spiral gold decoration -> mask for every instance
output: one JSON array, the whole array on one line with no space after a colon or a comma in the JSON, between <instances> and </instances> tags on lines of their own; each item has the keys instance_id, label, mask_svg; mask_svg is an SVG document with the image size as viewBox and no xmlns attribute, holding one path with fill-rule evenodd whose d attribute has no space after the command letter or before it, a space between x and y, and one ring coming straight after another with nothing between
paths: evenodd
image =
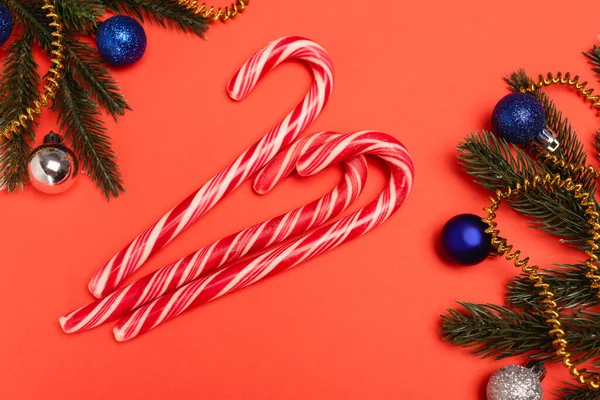
<instances>
[{"instance_id":1,"label":"spiral gold decoration","mask_svg":"<svg viewBox=\"0 0 600 400\"><path fill-rule=\"evenodd\" d=\"M591 103L593 108L598 109L598 115L600 115L600 95L593 95L594 89L587 89L586 87L588 83L584 81L585 82L580 83L580 77L576 75L574 78L571 78L571 74L568 72L563 75L562 72L558 72L555 77L551 72L545 76L540 74L537 81L531 81L528 87L522 88L519 90L524 93L532 93L543 87L555 84L565 85L569 86L578 91L581 96L587 101Z\"/></svg>"},{"instance_id":2,"label":"spiral gold decoration","mask_svg":"<svg viewBox=\"0 0 600 400\"><path fill-rule=\"evenodd\" d=\"M216 7L212 6L208 7L205 3L201 3L197 0L178 0L178 4L193 12L195 14L199 14L204 18L208 19L214 22L220 20L223 22L236 17L238 13L242 13L249 3L249 0L239 0L227 7Z\"/></svg>"},{"instance_id":3,"label":"spiral gold decoration","mask_svg":"<svg viewBox=\"0 0 600 400\"><path fill-rule=\"evenodd\" d=\"M21 133L22 128L29 122L33 122L42 112L42 107L48 107L55 97L60 85L59 82L62 76L60 71L64 68L62 62L64 58L62 41L63 37L62 32L64 28L60 18L56 11L52 1L50 0L45 0L42 9L48 12L46 16L51 19L49 26L55 29L51 34L54 38L51 44L52 48L50 61L52 65L47 74L46 83L44 86L45 92L41 95L39 100L34 101L34 106L26 109L26 112L17 117L0 130L0 136L6 140L10 140L15 135Z\"/></svg>"},{"instance_id":4,"label":"spiral gold decoration","mask_svg":"<svg viewBox=\"0 0 600 400\"><path fill-rule=\"evenodd\" d=\"M502 201L509 201L533 189L541 187L551 190L556 189L563 189L575 198L579 202L585 213L590 236L586 243L588 247L585 251L587 258L586 265L588 270L585 275L591 282L590 287L596 291L600 290L600 277L598 273L598 257L593 253L600 248L600 225L598 221L600 214L597 210L595 201L592 194L584 191L582 185L574 182L571 178L563 178L559 175L546 174L545 176L536 175L503 191L498 190L495 197L490 197L491 206L484 208L488 216L482 220L488 225L486 232L492 236L492 245L499 255L503 256L508 260L513 260L515 266L520 268L539 291L540 303L544 310L542 312L550 329L548 334L554 339L552 343L556 353L576 381L596 391L600 388L600 375L580 369L573 363L571 354L567 348L569 346L555 299L555 295L550 286L539 272L539 266L529 264L529 257L522 258L520 250L513 250L513 246L507 243L506 239L500 237L495 220L497 211ZM579 170L577 166L573 167L569 164L561 164L547 156L545 160L566 171Z\"/></svg>"}]
</instances>

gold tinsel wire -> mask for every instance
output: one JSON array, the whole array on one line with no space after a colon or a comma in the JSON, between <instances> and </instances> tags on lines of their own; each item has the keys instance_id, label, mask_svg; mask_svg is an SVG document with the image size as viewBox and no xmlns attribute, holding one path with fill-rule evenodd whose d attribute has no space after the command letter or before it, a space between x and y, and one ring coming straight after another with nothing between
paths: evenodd
<instances>
[{"instance_id":1,"label":"gold tinsel wire","mask_svg":"<svg viewBox=\"0 0 600 400\"><path fill-rule=\"evenodd\" d=\"M217 8L213 6L208 7L205 3L201 3L197 0L177 0L178 4L193 12L195 14L199 14L204 18L208 19L214 22L221 20L223 23L230 19L235 18L238 13L242 13L247 5L249 4L249 0L239 0L227 7L219 7Z\"/></svg>"},{"instance_id":2,"label":"gold tinsel wire","mask_svg":"<svg viewBox=\"0 0 600 400\"><path fill-rule=\"evenodd\" d=\"M591 282L590 287L595 290L600 289L600 277L597 273L599 269L597 265L598 258L594 252L600 249L600 225L598 221L599 214L596 208L596 204L591 194L584 191L582 185L574 182L571 178L561 178L559 174L553 175L547 174L543 176L537 175L503 191L498 190L495 197L490 197L491 206L484 208L488 216L482 220L488 225L486 232L492 236L492 245L498 254L509 260L513 260L515 266L520 268L539 291L540 303L544 309L542 312L550 329L549 334L553 339L552 344L558 357L562 360L563 365L567 367L570 373L578 382L587 386L591 389L596 390L600 389L600 375L586 372L575 365L572 360L572 356L567 347L569 346L555 299L555 295L550 286L539 272L539 266L529 264L529 257L522 258L520 250L513 250L513 246L507 243L506 239L500 237L500 231L496 229L497 225L495 221L496 212L503 200L509 201L522 194L539 187L550 189L563 189L567 192L572 194L582 207L587 218L586 222L589 229L590 239L586 241L588 248L584 251L588 258L585 263L588 269L585 275Z\"/></svg>"},{"instance_id":3,"label":"gold tinsel wire","mask_svg":"<svg viewBox=\"0 0 600 400\"><path fill-rule=\"evenodd\" d=\"M503 191L498 190L495 197L490 197L491 206L484 208L488 217L482 220L488 225L486 232L492 235L492 245L498 254L509 260L513 260L515 266L520 268L539 291L540 303L544 309L542 312L550 329L549 334L553 339L552 343L556 353L575 380L593 390L600 390L600 375L580 369L573 363L571 354L567 348L569 346L555 299L555 294L539 272L538 265L530 265L528 257L522 258L520 250L513 250L513 246L508 244L506 239L500 237L495 220L497 211L502 201L509 201L522 194L539 187L547 189L563 189L576 199L584 211L590 237L586 242L588 246L585 253L588 258L585 262L587 269L585 276L590 280L590 287L598 292L600 298L600 275L598 275L598 257L594 252L600 249L600 217L593 194L583 190L583 185L572 180L587 173L597 179L600 175L600 171L591 165L580 165L569 163L548 151L543 151L538 154L540 159L553 170L570 174L569 178L562 178L559 174L542 176L536 175ZM537 81L531 81L528 86L519 90L524 93L533 93L542 88L555 84L568 86L574 89L600 113L600 96L593 94L593 89L586 89L587 82L580 82L579 76L571 77L570 73L558 72L555 77L552 73L539 75Z\"/></svg>"},{"instance_id":4,"label":"gold tinsel wire","mask_svg":"<svg viewBox=\"0 0 600 400\"><path fill-rule=\"evenodd\" d=\"M594 89L586 89L588 82L580 82L580 77L576 75L573 79L568 71L563 76L562 72L558 72L555 77L553 73L549 72L546 76L540 74L537 81L531 81L529 86L520 89L521 92L526 93L524 92L532 93L543 87L555 84L566 85L571 87L577 91L587 101L591 103L593 108L598 109L598 115L600 115L600 96L596 95L593 95Z\"/></svg>"},{"instance_id":5,"label":"gold tinsel wire","mask_svg":"<svg viewBox=\"0 0 600 400\"><path fill-rule=\"evenodd\" d=\"M54 38L52 42L51 58L50 61L52 65L48 72L45 86L44 84L45 93L41 94L39 100L34 101L33 107L26 108L25 112L17 117L0 130L0 136L6 140L10 140L15 135L21 133L22 128L26 126L28 122L33 122L42 112L42 107L48 107L56 95L61 77L61 71L64 67L62 63L64 56L63 52L64 48L62 43L63 35L62 36L63 25L59 16L56 12L52 0L45 0L42 9L48 12L46 16L51 19L49 26L55 29L51 34Z\"/></svg>"}]
</instances>

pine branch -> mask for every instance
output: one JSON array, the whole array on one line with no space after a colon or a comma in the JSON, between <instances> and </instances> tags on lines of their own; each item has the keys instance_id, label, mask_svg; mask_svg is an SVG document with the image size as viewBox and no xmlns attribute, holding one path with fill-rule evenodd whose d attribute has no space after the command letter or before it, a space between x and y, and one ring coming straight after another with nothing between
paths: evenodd
<instances>
[{"instance_id":1,"label":"pine branch","mask_svg":"<svg viewBox=\"0 0 600 400\"><path fill-rule=\"evenodd\" d=\"M600 392L589 389L585 387L580 386L576 386L569 383L566 388L559 389L559 392L554 394L560 399L565 400L596 400L600 399Z\"/></svg>"},{"instance_id":2,"label":"pine branch","mask_svg":"<svg viewBox=\"0 0 600 400\"><path fill-rule=\"evenodd\" d=\"M503 190L537 174L543 175L551 172L547 167L538 163L525 152L488 132L480 134L471 134L458 147L458 158L465 169L474 179L476 183L481 185L493 192L497 190ZM531 226L568 240L575 245L584 245L587 234L583 210L570 194L563 190L548 190L540 187L530 190L521 197L511 201L510 207L530 218L528 222Z\"/></svg>"},{"instance_id":3,"label":"pine branch","mask_svg":"<svg viewBox=\"0 0 600 400\"><path fill-rule=\"evenodd\" d=\"M470 348L472 353L483 358L492 357L496 359L524 355L543 361L558 360L543 315L526 313L514 310L510 308L489 304L459 303L463 309L455 310L448 310L448 315L442 315L442 336L453 345ZM561 315L566 334L566 338L572 347L568 349L572 354L574 362L583 362L596 358L600 353L600 314L581 311L573 315Z\"/></svg>"},{"instance_id":4,"label":"pine branch","mask_svg":"<svg viewBox=\"0 0 600 400\"><path fill-rule=\"evenodd\" d=\"M125 111L131 109L120 92L117 84L110 71L99 57L97 51L87 43L67 34L64 39L65 51L65 58L64 63L70 66L76 79L84 89L90 93L92 99L102 106L115 120L120 116L124 115ZM19 8L26 31L30 32L38 39L38 43L50 54L51 46L51 31L48 25L47 17L38 8L38 3L30 0L18 4ZM75 0L62 0L69 2L78 2Z\"/></svg>"},{"instance_id":5,"label":"pine branch","mask_svg":"<svg viewBox=\"0 0 600 400\"><path fill-rule=\"evenodd\" d=\"M555 153L559 158L563 159L567 162L577 164L586 164L587 160L587 154L584 149L583 143L579 140L576 133L573 129L567 118L563 118L562 112L557 109L555 104L545 92L538 90L532 93L542 104L546 114L546 120L547 126L557 135L561 145ZM517 72L512 74L504 79L511 91L519 91L520 88L528 86L531 80L522 69ZM596 180L588 175L582 176L571 176L584 185L585 190L593 193L596 189ZM562 174L566 177L572 175L568 174Z\"/></svg>"},{"instance_id":6,"label":"pine branch","mask_svg":"<svg viewBox=\"0 0 600 400\"><path fill-rule=\"evenodd\" d=\"M28 35L33 35L35 40L46 52L50 52L52 48L52 38L51 33L48 28L49 21L46 16L46 12L40 8L44 2L37 0L5 0L7 6L11 11L11 13L24 28Z\"/></svg>"},{"instance_id":7,"label":"pine branch","mask_svg":"<svg viewBox=\"0 0 600 400\"><path fill-rule=\"evenodd\" d=\"M100 118L101 114L100 109L90 96L76 80L70 68L66 66L64 79L53 106L53 110L59 113L60 128L66 139L72 142L74 150L79 157L82 167L101 190L108 200L125 192L123 185L122 178L116 162L116 156L111 147L110 140L106 133L106 128Z\"/></svg>"},{"instance_id":8,"label":"pine branch","mask_svg":"<svg viewBox=\"0 0 600 400\"><path fill-rule=\"evenodd\" d=\"M26 34L15 39L9 48L8 55L4 62L5 69L0 77L0 126L3 126L20 114L24 113L27 107L31 107L33 103L39 96L39 85L40 79L32 52L32 37ZM29 155L32 150L31 143L35 137L34 130L36 124L28 124L21 134L16 136L0 145L0 189L4 189L11 193L23 189L29 180L27 165Z\"/></svg>"},{"instance_id":9,"label":"pine branch","mask_svg":"<svg viewBox=\"0 0 600 400\"><path fill-rule=\"evenodd\" d=\"M600 81L600 47L596 45L593 45L592 49L583 53L587 58L588 59L588 63L592 65L592 70L595 74L595 75Z\"/></svg>"},{"instance_id":10,"label":"pine branch","mask_svg":"<svg viewBox=\"0 0 600 400\"><path fill-rule=\"evenodd\" d=\"M550 285L555 296L555 300L559 306L559 309L571 309L586 308L600 305L600 299L597 295L597 291L590 288L590 280L584 276L588 270L586 265L557 265L560 269L551 271L553 273L542 273L545 281ZM535 312L539 312L542 308L539 303L540 298L536 289L526 275L521 275L509 283L507 299L510 305L518 308Z\"/></svg>"},{"instance_id":11,"label":"pine branch","mask_svg":"<svg viewBox=\"0 0 600 400\"><path fill-rule=\"evenodd\" d=\"M97 51L88 44L74 37L67 37L65 40L65 53L66 57L65 61L73 70L75 78L78 82L90 95L93 100L97 102L116 120L120 116L124 115L125 110L131 110L130 106L126 102L109 70L104 63L99 57Z\"/></svg>"},{"instance_id":12,"label":"pine branch","mask_svg":"<svg viewBox=\"0 0 600 400\"><path fill-rule=\"evenodd\" d=\"M97 28L98 20L105 14L105 10L104 6L100 0L87 0L83 1L79 0L56 0L55 3L58 14L61 16L67 30L71 32L77 32L81 33L93 31Z\"/></svg>"},{"instance_id":13,"label":"pine branch","mask_svg":"<svg viewBox=\"0 0 600 400\"><path fill-rule=\"evenodd\" d=\"M588 59L588 63L592 65L592 70L599 81L600 81L600 47L596 45L593 45L592 49L588 51L583 53ZM595 146L598 152L600 153L600 130L597 130L595 137ZM598 157L600 160L600 155Z\"/></svg>"},{"instance_id":14,"label":"pine branch","mask_svg":"<svg viewBox=\"0 0 600 400\"><path fill-rule=\"evenodd\" d=\"M176 28L184 32L190 32L204 38L204 32L208 29L208 25L209 20L202 17L198 14L195 15L190 11L179 5L174 1L163 1L159 2L154 0L102 0L107 10L117 13L129 15L143 22L147 20L165 28Z\"/></svg>"}]
</instances>

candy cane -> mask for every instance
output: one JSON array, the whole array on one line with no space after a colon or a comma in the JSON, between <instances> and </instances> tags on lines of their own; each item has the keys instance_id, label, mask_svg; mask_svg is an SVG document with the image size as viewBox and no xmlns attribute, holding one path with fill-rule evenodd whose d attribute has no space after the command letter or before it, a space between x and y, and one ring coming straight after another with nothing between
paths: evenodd
<instances>
[{"instance_id":1,"label":"candy cane","mask_svg":"<svg viewBox=\"0 0 600 400\"><path fill-rule=\"evenodd\" d=\"M297 59L305 62L311 68L314 80L309 91L301 103L258 142L237 158L234 162L211 179L201 188L189 196L123 249L96 273L89 283L89 289L94 296L100 298L111 292L127 277L142 266L151 255L163 247L217 204L219 200L236 188L250 176L259 170L283 148L287 146L317 118L330 97L333 89L333 67L330 57L322 47L311 41L298 37L287 37L272 42L251 58L232 79L228 87L228 94L235 100L242 100L268 72L286 60Z\"/></svg>"},{"instance_id":2,"label":"candy cane","mask_svg":"<svg viewBox=\"0 0 600 400\"><path fill-rule=\"evenodd\" d=\"M364 131L339 137L325 144L310 154L302 156L296 168L301 175L311 175L319 172L329 165L362 154L373 154L385 161L390 167L390 175L386 186L378 199L359 211L329 226L324 226L289 244L280 245L253 259L242 261L232 266L207 274L200 278L141 307L118 322L114 329L115 338L119 341L127 341L179 315L191 306L205 303L237 290L248 286L270 276L298 265L341 244L365 233L384 222L401 206L411 190L414 170L413 164L409 154L402 144L389 135L372 131Z\"/></svg>"},{"instance_id":3,"label":"candy cane","mask_svg":"<svg viewBox=\"0 0 600 400\"><path fill-rule=\"evenodd\" d=\"M346 209L361 194L367 175L367 165L364 156L360 155L343 162L344 176L334 190L320 199L281 216L277 217L215 242L111 294L60 318L60 323L65 333L73 333L93 328L110 319L124 314L211 271L251 253L279 243L291 237L305 232L324 223ZM290 174L294 169L300 157L339 135L328 132L322 132L299 140L272 159L256 177L254 187L257 192L266 193Z\"/></svg>"}]
</instances>

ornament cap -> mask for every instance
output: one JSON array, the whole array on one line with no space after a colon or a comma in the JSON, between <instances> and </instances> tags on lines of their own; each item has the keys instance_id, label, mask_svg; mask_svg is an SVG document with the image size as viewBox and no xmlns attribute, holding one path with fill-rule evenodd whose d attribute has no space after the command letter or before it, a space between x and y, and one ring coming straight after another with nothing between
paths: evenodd
<instances>
[{"instance_id":1,"label":"ornament cap","mask_svg":"<svg viewBox=\"0 0 600 400\"><path fill-rule=\"evenodd\" d=\"M61 136L52 131L46 135L45 137L44 135L43 143L46 144L61 144L63 141Z\"/></svg>"},{"instance_id":2,"label":"ornament cap","mask_svg":"<svg viewBox=\"0 0 600 400\"><path fill-rule=\"evenodd\" d=\"M529 369L533 372L538 375L539 380L541 381L545 378L546 374L547 371L544 363L540 361L537 361L533 360L531 361L524 366Z\"/></svg>"},{"instance_id":3,"label":"ornament cap","mask_svg":"<svg viewBox=\"0 0 600 400\"><path fill-rule=\"evenodd\" d=\"M544 128L536 138L534 141L534 144L541 147L550 152L554 152L560 147L560 143L557 137L550 129Z\"/></svg>"}]
</instances>

